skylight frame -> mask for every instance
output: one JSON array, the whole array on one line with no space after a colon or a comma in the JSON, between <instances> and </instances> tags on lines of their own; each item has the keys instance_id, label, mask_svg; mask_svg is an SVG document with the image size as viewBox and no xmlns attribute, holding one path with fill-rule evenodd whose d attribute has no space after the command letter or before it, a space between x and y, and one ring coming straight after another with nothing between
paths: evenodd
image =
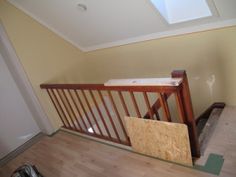
<instances>
[{"instance_id":1,"label":"skylight frame","mask_svg":"<svg viewBox=\"0 0 236 177\"><path fill-rule=\"evenodd\" d=\"M175 24L197 20L204 18L211 17L218 15L218 14L213 2L210 1L212 0L180 0L182 1L176 0L150 0L150 2L163 18L169 25ZM188 9L186 11L187 6L190 7L190 5L191 1L194 5L190 8L191 10ZM185 7L186 13L189 13L189 16L188 16L182 12ZM187 3L181 5L180 2L182 2ZM198 7L197 6L197 4L201 4ZM196 11L196 6L199 9L197 10ZM178 9L180 10L175 10ZM182 13L182 18L181 16Z\"/></svg>"}]
</instances>

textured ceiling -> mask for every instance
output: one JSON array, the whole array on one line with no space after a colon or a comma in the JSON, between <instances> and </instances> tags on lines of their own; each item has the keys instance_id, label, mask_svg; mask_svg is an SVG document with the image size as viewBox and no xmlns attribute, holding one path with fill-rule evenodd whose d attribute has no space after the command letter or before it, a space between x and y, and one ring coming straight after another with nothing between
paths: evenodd
<instances>
[{"instance_id":1,"label":"textured ceiling","mask_svg":"<svg viewBox=\"0 0 236 177\"><path fill-rule=\"evenodd\" d=\"M7 0L11 3L32 17L36 20L79 48L84 51L96 50L97 49L120 45L147 40L197 31L222 27L236 25L236 0L209 0L207 1L214 16L171 25L169 25L154 7L149 0ZM78 4L81 3L87 6L87 11L84 12L79 9Z\"/></svg>"}]
</instances>

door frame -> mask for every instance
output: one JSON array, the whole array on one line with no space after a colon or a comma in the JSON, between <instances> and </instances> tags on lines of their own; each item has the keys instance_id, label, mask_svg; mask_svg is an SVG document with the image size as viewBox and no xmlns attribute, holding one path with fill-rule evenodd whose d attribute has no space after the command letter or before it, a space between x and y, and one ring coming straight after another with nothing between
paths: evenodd
<instances>
[{"instance_id":1,"label":"door frame","mask_svg":"<svg viewBox=\"0 0 236 177\"><path fill-rule=\"evenodd\" d=\"M53 127L42 107L38 99L28 78L19 59L16 54L16 52L13 47L4 28L0 20L0 50L3 57L4 61L6 64L22 95L34 118L34 119L43 133L50 135L56 131Z\"/></svg>"}]
</instances>

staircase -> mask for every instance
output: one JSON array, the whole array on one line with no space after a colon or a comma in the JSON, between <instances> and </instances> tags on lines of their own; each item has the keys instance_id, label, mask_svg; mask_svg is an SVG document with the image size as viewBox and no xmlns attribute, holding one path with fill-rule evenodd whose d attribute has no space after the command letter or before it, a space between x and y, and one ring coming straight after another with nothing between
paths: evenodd
<instances>
[{"instance_id":1,"label":"staircase","mask_svg":"<svg viewBox=\"0 0 236 177\"><path fill-rule=\"evenodd\" d=\"M200 148L201 155L204 155L204 152L211 137L214 132L216 126L223 110L225 106L225 104L223 103L215 103L204 112L196 121L197 128L199 140Z\"/></svg>"}]
</instances>

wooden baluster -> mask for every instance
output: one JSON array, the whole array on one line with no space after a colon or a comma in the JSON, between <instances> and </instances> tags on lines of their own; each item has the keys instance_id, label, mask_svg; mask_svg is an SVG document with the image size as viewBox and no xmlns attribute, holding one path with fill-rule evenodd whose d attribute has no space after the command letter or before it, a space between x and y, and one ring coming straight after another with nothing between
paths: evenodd
<instances>
[{"instance_id":1,"label":"wooden baluster","mask_svg":"<svg viewBox=\"0 0 236 177\"><path fill-rule=\"evenodd\" d=\"M60 108L65 118L68 125L68 127L66 128L72 129L73 129L73 128L70 123L69 120L68 120L65 112L58 99L55 93L54 94L54 90L52 88L52 92L57 101ZM57 94L59 97L63 105L64 105L62 100L61 99L61 95L59 93L58 89L55 89Z\"/></svg>"},{"instance_id":2,"label":"wooden baluster","mask_svg":"<svg viewBox=\"0 0 236 177\"><path fill-rule=\"evenodd\" d=\"M175 95L176 103L179 115L180 124L181 123L185 123L186 121L185 112L184 114L184 109L181 97L181 94L179 90L175 93Z\"/></svg>"},{"instance_id":3,"label":"wooden baluster","mask_svg":"<svg viewBox=\"0 0 236 177\"><path fill-rule=\"evenodd\" d=\"M102 121L106 131L110 140L112 139L111 135L108 128L103 116L97 102L93 93L90 89L89 92L92 98L97 110Z\"/></svg>"},{"instance_id":4,"label":"wooden baluster","mask_svg":"<svg viewBox=\"0 0 236 177\"><path fill-rule=\"evenodd\" d=\"M76 131L77 129L76 125L73 119L73 116L72 116L70 111L69 108L67 108L71 106L70 105L68 101L67 96L65 94L64 89L60 89L62 90L62 93L65 99L66 103L65 103L63 99L62 100L64 106L68 114L73 125L73 127ZM68 104L68 107L67 106Z\"/></svg>"},{"instance_id":5,"label":"wooden baluster","mask_svg":"<svg viewBox=\"0 0 236 177\"><path fill-rule=\"evenodd\" d=\"M126 114L126 116L130 116L129 112L127 107L123 96L121 92L122 91L118 91L118 94L120 98L122 105Z\"/></svg>"},{"instance_id":6,"label":"wooden baluster","mask_svg":"<svg viewBox=\"0 0 236 177\"><path fill-rule=\"evenodd\" d=\"M94 114L90 104L88 100L84 91L85 90L81 90L82 94L89 109L89 111L90 111L93 118L97 127L100 134L101 135L103 136L103 134L99 125Z\"/></svg>"},{"instance_id":7,"label":"wooden baluster","mask_svg":"<svg viewBox=\"0 0 236 177\"><path fill-rule=\"evenodd\" d=\"M143 94L146 105L147 108L149 113L149 117L152 119L154 119L153 115L154 115L153 111L150 104L148 97L147 92L143 92Z\"/></svg>"},{"instance_id":8,"label":"wooden baluster","mask_svg":"<svg viewBox=\"0 0 236 177\"><path fill-rule=\"evenodd\" d=\"M83 111L85 115L85 117L86 117L90 127L92 128L94 134L96 134L96 132L92 124L90 119L84 106L82 100L81 100L79 95L77 91L75 89L74 91L78 100ZM87 131L88 133L88 128Z\"/></svg>"},{"instance_id":9,"label":"wooden baluster","mask_svg":"<svg viewBox=\"0 0 236 177\"><path fill-rule=\"evenodd\" d=\"M105 109L109 119L114 131L119 142L121 143L121 140L115 125L112 119L112 117L107 106L100 90L98 90L98 93Z\"/></svg>"},{"instance_id":10,"label":"wooden baluster","mask_svg":"<svg viewBox=\"0 0 236 177\"><path fill-rule=\"evenodd\" d=\"M128 143L129 141L130 143L129 138L126 131L124 127L124 125L121 119L120 115L116 106L114 100L110 91L108 91L108 95L111 103L112 103L112 106L115 112L117 117L122 129Z\"/></svg>"},{"instance_id":11,"label":"wooden baluster","mask_svg":"<svg viewBox=\"0 0 236 177\"><path fill-rule=\"evenodd\" d=\"M134 94L131 90L130 92L129 92L133 103L135 108L136 113L138 118L141 118L142 117L137 104Z\"/></svg>"},{"instance_id":12,"label":"wooden baluster","mask_svg":"<svg viewBox=\"0 0 236 177\"><path fill-rule=\"evenodd\" d=\"M64 127L68 127L67 126L63 118L63 117L60 112L57 105L59 103L56 104L49 90L50 89L46 89L49 96L57 112L59 116L61 121L62 121Z\"/></svg>"},{"instance_id":13,"label":"wooden baluster","mask_svg":"<svg viewBox=\"0 0 236 177\"><path fill-rule=\"evenodd\" d=\"M78 106L75 101L74 97L72 95L70 90L68 90L68 92L70 96L70 98L71 98L78 113L81 120L82 120L83 125L87 131L87 129L88 129L86 124L80 111ZM83 131L81 124L80 126L82 131ZM78 119L78 124L80 124L79 121Z\"/></svg>"},{"instance_id":14,"label":"wooden baluster","mask_svg":"<svg viewBox=\"0 0 236 177\"><path fill-rule=\"evenodd\" d=\"M158 93L161 105L161 106L163 109L164 117L165 121L171 122L171 117L168 105L166 100L163 94L159 93Z\"/></svg>"},{"instance_id":15,"label":"wooden baluster","mask_svg":"<svg viewBox=\"0 0 236 177\"><path fill-rule=\"evenodd\" d=\"M73 115L72 118L74 115L74 119L75 119L77 124L78 124L80 130L78 131L82 132L83 130L76 115L74 109L73 109L71 104L67 96L66 95L64 90L63 89L63 94L66 99L68 105ZM71 98L72 100L72 95L70 93L68 89L69 95Z\"/></svg>"},{"instance_id":16,"label":"wooden baluster","mask_svg":"<svg viewBox=\"0 0 236 177\"><path fill-rule=\"evenodd\" d=\"M190 140L191 150L192 156L196 157L200 157L200 149L199 142L198 138L196 125L194 117L192 103L191 98L188 81L186 72L184 70L181 70L177 71L173 71L172 74L172 78L182 78L183 80L181 86L180 95L182 102L183 100L183 105L186 119L186 123L188 127L189 136Z\"/></svg>"},{"instance_id":17,"label":"wooden baluster","mask_svg":"<svg viewBox=\"0 0 236 177\"><path fill-rule=\"evenodd\" d=\"M157 120L160 120L160 117L158 111L161 106L160 100L157 96L157 98L156 102L152 105L151 109L152 109L156 116ZM163 96L164 94L165 101L167 101L167 100L170 96L172 93L164 93ZM147 112L144 117L147 118L149 118L149 112Z\"/></svg>"}]
</instances>

